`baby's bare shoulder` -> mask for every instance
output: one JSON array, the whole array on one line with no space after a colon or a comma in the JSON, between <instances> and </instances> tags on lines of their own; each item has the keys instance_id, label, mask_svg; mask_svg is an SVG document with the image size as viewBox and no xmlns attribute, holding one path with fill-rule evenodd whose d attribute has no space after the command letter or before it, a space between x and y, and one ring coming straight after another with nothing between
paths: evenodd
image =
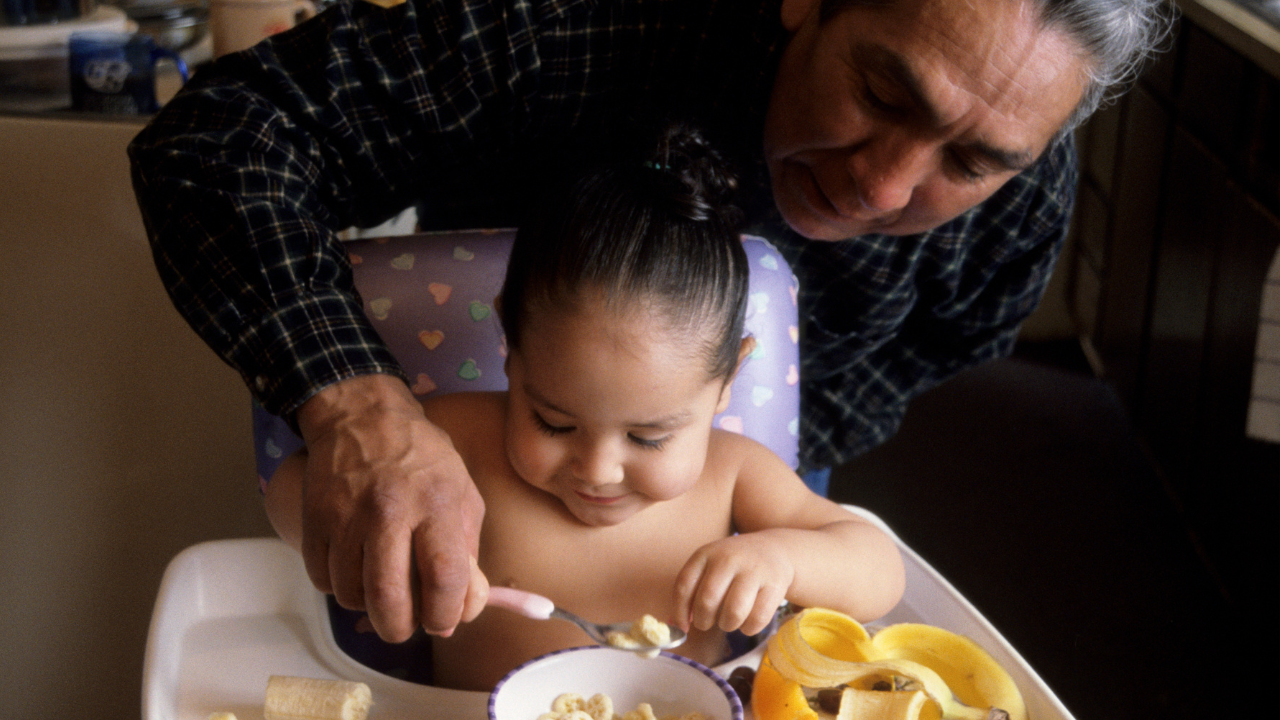
<instances>
[{"instance_id":1,"label":"baby's bare shoulder","mask_svg":"<svg viewBox=\"0 0 1280 720\"><path fill-rule=\"evenodd\" d=\"M460 392L428 397L421 401L426 418L449 434L456 446L472 439L491 440L496 433L500 435L505 416L505 392Z\"/></svg>"},{"instance_id":2,"label":"baby's bare shoulder","mask_svg":"<svg viewBox=\"0 0 1280 720\"><path fill-rule=\"evenodd\" d=\"M742 434L719 429L712 429L708 449L708 459L734 463L751 462L762 459L768 462L772 460L782 463L781 459L766 446L755 440Z\"/></svg>"}]
</instances>

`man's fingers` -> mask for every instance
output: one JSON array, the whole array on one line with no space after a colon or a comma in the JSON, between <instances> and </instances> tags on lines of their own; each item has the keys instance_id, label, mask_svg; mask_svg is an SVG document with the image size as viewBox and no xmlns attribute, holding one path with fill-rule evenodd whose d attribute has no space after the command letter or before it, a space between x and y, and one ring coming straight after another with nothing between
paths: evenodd
<instances>
[{"instance_id":1,"label":"man's fingers","mask_svg":"<svg viewBox=\"0 0 1280 720\"><path fill-rule=\"evenodd\" d=\"M329 544L325 535L314 530L304 521L304 531L302 541L302 551L305 568L309 577L316 589L323 593L332 593L332 585L330 579Z\"/></svg>"},{"instance_id":2,"label":"man's fingers","mask_svg":"<svg viewBox=\"0 0 1280 720\"><path fill-rule=\"evenodd\" d=\"M384 533L369 538L363 558L363 574L364 602L371 622L381 639L393 643L399 643L408 639L416 629L413 593L413 579L410 562L410 538L408 533Z\"/></svg>"},{"instance_id":3,"label":"man's fingers","mask_svg":"<svg viewBox=\"0 0 1280 720\"><path fill-rule=\"evenodd\" d=\"M454 524L449 532L441 533L439 526L421 530L415 537L415 558L419 580L420 614L419 622L426 631L433 634L447 636L451 633L463 616L464 603L471 582L472 558Z\"/></svg>"},{"instance_id":4,"label":"man's fingers","mask_svg":"<svg viewBox=\"0 0 1280 720\"><path fill-rule=\"evenodd\" d=\"M364 557L364 547L346 537L342 543L331 543L329 555L330 583L332 587L332 593L340 606L350 610L367 610L365 585L363 575Z\"/></svg>"}]
</instances>

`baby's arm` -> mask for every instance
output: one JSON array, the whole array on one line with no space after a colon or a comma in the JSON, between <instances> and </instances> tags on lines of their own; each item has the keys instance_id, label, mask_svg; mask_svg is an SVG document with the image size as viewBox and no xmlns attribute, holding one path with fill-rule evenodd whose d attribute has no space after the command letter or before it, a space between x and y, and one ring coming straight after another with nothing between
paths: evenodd
<instances>
[{"instance_id":1,"label":"baby's arm","mask_svg":"<svg viewBox=\"0 0 1280 720\"><path fill-rule=\"evenodd\" d=\"M766 626L784 599L804 607L826 607L865 621L883 616L897 604L904 590L904 571L901 557L892 539L877 527L805 487L799 477L768 449L743 438L735 438L733 446L742 456L734 492L733 513L737 535L707 544L695 552L676 579L675 609L685 628L737 630L754 635Z\"/></svg>"},{"instance_id":2,"label":"baby's arm","mask_svg":"<svg viewBox=\"0 0 1280 720\"><path fill-rule=\"evenodd\" d=\"M301 552L302 536L302 485L307 456L304 448L287 457L279 466L266 485L264 497L264 505L269 521L280 537L295 550Z\"/></svg>"}]
</instances>

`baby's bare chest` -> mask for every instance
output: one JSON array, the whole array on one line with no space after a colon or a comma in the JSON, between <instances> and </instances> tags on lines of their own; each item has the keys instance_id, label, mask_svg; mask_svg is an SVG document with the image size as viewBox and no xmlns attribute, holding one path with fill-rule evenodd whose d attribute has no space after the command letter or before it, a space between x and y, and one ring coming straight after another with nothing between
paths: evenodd
<instances>
[{"instance_id":1,"label":"baby's bare chest","mask_svg":"<svg viewBox=\"0 0 1280 720\"><path fill-rule=\"evenodd\" d=\"M699 512L685 512L680 508L651 507L621 525L603 528L589 527L568 519L552 505L512 508L490 502L482 535L481 566L491 584L515 587L546 595L561 607L601 623L630 621L646 613L670 618L675 579L691 555L702 546L730 535L729 508L701 507Z\"/></svg>"}]
</instances>

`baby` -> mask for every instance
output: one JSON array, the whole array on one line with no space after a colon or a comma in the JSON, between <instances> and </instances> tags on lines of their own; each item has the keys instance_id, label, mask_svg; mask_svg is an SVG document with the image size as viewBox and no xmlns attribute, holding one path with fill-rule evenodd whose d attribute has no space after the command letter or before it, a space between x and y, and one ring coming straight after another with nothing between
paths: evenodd
<instances>
[{"instance_id":1,"label":"baby","mask_svg":"<svg viewBox=\"0 0 1280 720\"><path fill-rule=\"evenodd\" d=\"M725 632L758 633L783 601L831 608L865 621L884 615L903 592L903 565L892 540L874 526L810 491L781 459L749 438L712 428L712 418L728 405L731 380L754 344L742 335L749 274L730 199L735 180L697 132L678 124L665 127L646 154L599 167L540 207L539 216L520 226L498 306L506 336L508 392L448 394L423 401L426 417L449 434L486 504L477 568L487 583L532 591L593 622L627 622L648 613L690 632L678 652L711 666L725 660ZM448 638L432 638L435 683L446 687L487 690L516 665L549 651L591 643L581 630L567 622L534 620L491 607ZM302 455L283 463L267 487L267 511L280 536L300 547Z\"/></svg>"}]
</instances>

